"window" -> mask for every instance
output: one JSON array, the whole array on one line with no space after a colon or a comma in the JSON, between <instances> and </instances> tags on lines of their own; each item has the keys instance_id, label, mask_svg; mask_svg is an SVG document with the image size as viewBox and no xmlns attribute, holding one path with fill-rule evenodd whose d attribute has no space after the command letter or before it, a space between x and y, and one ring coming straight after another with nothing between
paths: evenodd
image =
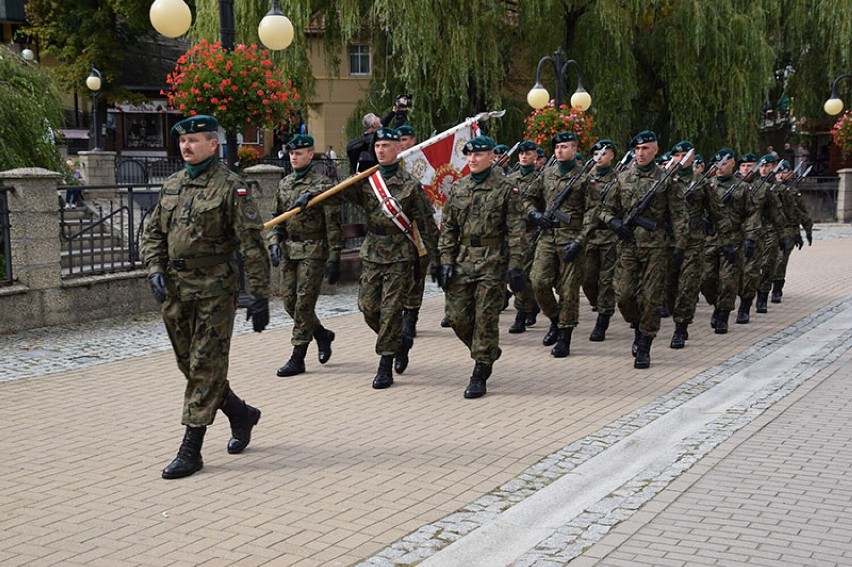
<instances>
[{"instance_id":1,"label":"window","mask_svg":"<svg viewBox=\"0 0 852 567\"><path fill-rule=\"evenodd\" d=\"M370 49L369 45L349 45L350 75L370 75Z\"/></svg>"}]
</instances>

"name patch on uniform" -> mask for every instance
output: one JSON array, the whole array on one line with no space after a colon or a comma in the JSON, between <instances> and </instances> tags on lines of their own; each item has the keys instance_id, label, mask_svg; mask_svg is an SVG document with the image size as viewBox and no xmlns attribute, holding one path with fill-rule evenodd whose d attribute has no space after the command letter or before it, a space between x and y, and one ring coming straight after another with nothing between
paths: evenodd
<instances>
[{"instance_id":1,"label":"name patch on uniform","mask_svg":"<svg viewBox=\"0 0 852 567\"><path fill-rule=\"evenodd\" d=\"M248 194L248 190L244 187L240 187L236 189L236 192L238 196L245 196Z\"/></svg>"}]
</instances>

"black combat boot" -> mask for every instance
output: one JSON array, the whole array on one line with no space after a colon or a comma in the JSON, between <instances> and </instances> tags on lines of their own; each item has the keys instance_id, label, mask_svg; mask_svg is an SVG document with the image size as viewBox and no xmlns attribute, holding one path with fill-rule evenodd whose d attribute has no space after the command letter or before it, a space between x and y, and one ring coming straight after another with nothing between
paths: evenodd
<instances>
[{"instance_id":1,"label":"black combat boot","mask_svg":"<svg viewBox=\"0 0 852 567\"><path fill-rule=\"evenodd\" d=\"M559 329L556 343L551 351L551 355L556 358L562 358L567 357L570 353L570 347L573 328L563 328Z\"/></svg>"},{"instance_id":2,"label":"black combat boot","mask_svg":"<svg viewBox=\"0 0 852 567\"><path fill-rule=\"evenodd\" d=\"M639 330L637 325L634 329L634 340L632 344L631 351L633 357L637 356L639 345L641 338L643 335Z\"/></svg>"},{"instance_id":3,"label":"black combat boot","mask_svg":"<svg viewBox=\"0 0 852 567\"><path fill-rule=\"evenodd\" d=\"M558 318L551 318L551 324L548 331L542 341L543 346L552 346L556 343L558 335Z\"/></svg>"},{"instance_id":4,"label":"black combat boot","mask_svg":"<svg viewBox=\"0 0 852 567\"><path fill-rule=\"evenodd\" d=\"M723 310L719 310L717 316L717 321L715 329L715 334L726 334L728 331L728 325L729 311Z\"/></svg>"},{"instance_id":5,"label":"black combat boot","mask_svg":"<svg viewBox=\"0 0 852 567\"><path fill-rule=\"evenodd\" d=\"M294 346L293 352L289 360L285 364L277 370L276 375L282 377L294 376L305 372L305 364L304 362L308 346L305 345Z\"/></svg>"},{"instance_id":6,"label":"black combat boot","mask_svg":"<svg viewBox=\"0 0 852 567\"><path fill-rule=\"evenodd\" d=\"M765 292L757 291L756 312L761 314L768 313L768 307L769 291Z\"/></svg>"},{"instance_id":7,"label":"black combat boot","mask_svg":"<svg viewBox=\"0 0 852 567\"><path fill-rule=\"evenodd\" d=\"M611 315L607 315L599 313L597 317L596 323L590 335L589 340L595 342L600 342L605 340L605 333L609 325Z\"/></svg>"},{"instance_id":8,"label":"black combat boot","mask_svg":"<svg viewBox=\"0 0 852 567\"><path fill-rule=\"evenodd\" d=\"M750 309L752 304L752 300L741 299L736 319L736 324L748 324L750 321Z\"/></svg>"},{"instance_id":9,"label":"black combat boot","mask_svg":"<svg viewBox=\"0 0 852 567\"><path fill-rule=\"evenodd\" d=\"M419 309L405 309L403 312L403 335L407 336L411 338L415 338L417 333L416 326L419 319Z\"/></svg>"},{"instance_id":10,"label":"black combat boot","mask_svg":"<svg viewBox=\"0 0 852 567\"><path fill-rule=\"evenodd\" d=\"M402 339L402 343L395 357L394 368L397 374L403 374L407 368L409 361L409 352L413 345L413 340L411 337L403 335Z\"/></svg>"},{"instance_id":11,"label":"black combat boot","mask_svg":"<svg viewBox=\"0 0 852 567\"><path fill-rule=\"evenodd\" d=\"M314 338L317 342L318 352L318 359L321 364L325 364L331 358L332 352L331 344L335 339L335 333L320 326L314 331Z\"/></svg>"},{"instance_id":12,"label":"black combat boot","mask_svg":"<svg viewBox=\"0 0 852 567\"><path fill-rule=\"evenodd\" d=\"M710 324L711 328L715 329L717 325L718 320L719 310L715 308L714 309L711 317Z\"/></svg>"},{"instance_id":13,"label":"black combat boot","mask_svg":"<svg viewBox=\"0 0 852 567\"><path fill-rule=\"evenodd\" d=\"M199 471L203 468L203 463L201 452L204 436L206 432L206 426L196 428L186 427L186 429L184 437L175 459L162 470L162 478L167 479L176 479L189 476Z\"/></svg>"},{"instance_id":14,"label":"black combat boot","mask_svg":"<svg viewBox=\"0 0 852 567\"><path fill-rule=\"evenodd\" d=\"M650 350L653 338L647 335L640 334L636 356L634 362L634 368L639 369L647 369L650 365Z\"/></svg>"},{"instance_id":15,"label":"black combat boot","mask_svg":"<svg viewBox=\"0 0 852 567\"><path fill-rule=\"evenodd\" d=\"M670 348L675 349L680 349L685 347L685 343L688 337L687 328L689 323L685 322L677 322L670 344Z\"/></svg>"},{"instance_id":16,"label":"black combat boot","mask_svg":"<svg viewBox=\"0 0 852 567\"><path fill-rule=\"evenodd\" d=\"M513 296L513 294L510 290L506 290L505 293L504 298L504 302L502 308L502 310L506 310L509 306L510 300Z\"/></svg>"},{"instance_id":17,"label":"black combat boot","mask_svg":"<svg viewBox=\"0 0 852 567\"><path fill-rule=\"evenodd\" d=\"M533 310L527 313L526 324L527 327L534 326L537 321L537 316L540 312L540 308L537 303L534 303Z\"/></svg>"},{"instance_id":18,"label":"black combat boot","mask_svg":"<svg viewBox=\"0 0 852 567\"><path fill-rule=\"evenodd\" d=\"M666 300L662 300L659 310L659 314L661 318L667 318L671 316L671 313L668 304Z\"/></svg>"},{"instance_id":19,"label":"black combat boot","mask_svg":"<svg viewBox=\"0 0 852 567\"><path fill-rule=\"evenodd\" d=\"M464 392L464 398L471 399L480 398L486 394L486 381L491 376L492 366L480 362L476 362L469 384Z\"/></svg>"},{"instance_id":20,"label":"black combat boot","mask_svg":"<svg viewBox=\"0 0 852 567\"><path fill-rule=\"evenodd\" d=\"M781 299L783 294L783 288L785 281L783 280L775 280L772 282L771 301L773 303L781 303Z\"/></svg>"},{"instance_id":21,"label":"black combat boot","mask_svg":"<svg viewBox=\"0 0 852 567\"><path fill-rule=\"evenodd\" d=\"M439 325L443 328L450 328L451 324L448 318L447 316L443 317Z\"/></svg>"},{"instance_id":22,"label":"black combat boot","mask_svg":"<svg viewBox=\"0 0 852 567\"><path fill-rule=\"evenodd\" d=\"M227 450L229 454L237 454L242 452L248 445L251 439L251 432L253 428L258 422L261 416L260 410L249 405L229 390L228 394L225 399L220 408L229 420L231 428L232 436L227 445Z\"/></svg>"},{"instance_id":23,"label":"black combat boot","mask_svg":"<svg viewBox=\"0 0 852 567\"><path fill-rule=\"evenodd\" d=\"M508 332L511 334L519 334L525 332L526 328L526 322L528 314L522 311L517 311L514 323L509 327Z\"/></svg>"},{"instance_id":24,"label":"black combat boot","mask_svg":"<svg viewBox=\"0 0 852 567\"><path fill-rule=\"evenodd\" d=\"M376 376L374 378L372 385L373 389L385 389L390 387L393 383L393 371L392 369L394 356L389 355L382 355L380 361Z\"/></svg>"}]
</instances>

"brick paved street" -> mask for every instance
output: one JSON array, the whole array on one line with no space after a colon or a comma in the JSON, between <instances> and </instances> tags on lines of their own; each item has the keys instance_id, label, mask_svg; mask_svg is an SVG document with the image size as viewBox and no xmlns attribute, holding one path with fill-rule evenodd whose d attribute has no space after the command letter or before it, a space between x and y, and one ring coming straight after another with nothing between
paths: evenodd
<instances>
[{"instance_id":1,"label":"brick paved street","mask_svg":"<svg viewBox=\"0 0 852 567\"><path fill-rule=\"evenodd\" d=\"M799 330L814 328L844 306L852 293L852 239L822 237L812 247L793 254L783 304L722 336L711 334L708 306L702 304L686 350L667 349L673 323L667 320L653 348L651 370L634 371L629 351L632 332L621 321L614 323L604 344L587 341L595 317L585 306L569 359L554 360L540 343L546 325L541 323L523 335L502 335L503 358L496 365L486 398L471 401L461 398L473 363L451 331L438 326L444 308L440 295L426 300L409 370L386 392L369 388L379 358L373 352L374 337L356 312L324 320L338 335L332 360L320 367L313 347L309 350L308 373L293 379L275 378L275 369L289 356L289 328L282 325L263 334L243 333L233 343L230 374L234 390L264 411L250 448L241 456L228 455L224 448L230 432L222 415L206 435L203 472L179 481L162 481L159 470L173 457L182 436L179 414L183 384L170 351L157 347L93 365L55 363L55 370L0 383L0 415L4 416L0 469L0 564L159 565L167 564L246 565L347 565L366 560L379 564L405 564L404 553L391 560L399 541L488 496L504 509L529 494L495 489L523 482L525 471L567 447L605 432L616 437L677 407L667 396L712 369L732 367L791 342ZM770 433L742 457L681 506L700 511L709 494L743 477L757 455L788 457L775 467L782 472L798 466L797 455L814 449L805 417L835 402L838 410L820 412L823 420L848 418L849 391L831 387L827 372L841 383L847 353L816 375L827 383L823 401L788 417L787 430ZM653 500L589 548L612 551L574 561L631 562L650 535L673 540L649 519L651 509L690 541L710 536L663 516L666 507ZM835 562L851 548L831 527L806 518L803 539L812 547L824 540ZM826 464L826 472L804 471L809 479L821 475L838 483L833 503L825 496L826 518L841 518L851 499L848 484ZM828 434L841 423L825 427L824 445L839 466L850 460L839 451L848 442ZM749 494L723 491L730 502L705 505L709 515L730 514ZM101 337L107 342L148 322L128 322ZM709 454L708 460L776 409L771 409ZM51 368L51 349L38 342L39 368ZM675 488L704 464L704 459L668 484ZM766 525L792 511L766 510ZM33 358L32 337L18 354L22 360ZM14 366L14 355L3 345L0 360ZM779 478L776 493L799 487ZM511 308L502 317L505 331L515 315ZM657 497L675 501L663 485ZM623 527L619 543L609 540ZM779 553L777 540L767 553ZM6 344L23 344L13 335ZM660 412L644 416L646 406ZM557 475L542 473L548 482Z\"/></svg>"}]
</instances>

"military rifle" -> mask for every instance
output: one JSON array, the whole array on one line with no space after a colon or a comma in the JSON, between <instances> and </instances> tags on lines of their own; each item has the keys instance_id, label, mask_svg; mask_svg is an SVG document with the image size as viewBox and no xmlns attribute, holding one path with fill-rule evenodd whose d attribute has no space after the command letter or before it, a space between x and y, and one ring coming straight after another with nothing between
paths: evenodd
<instances>
[{"instance_id":1,"label":"military rifle","mask_svg":"<svg viewBox=\"0 0 852 567\"><path fill-rule=\"evenodd\" d=\"M605 200L606 196L617 180L618 175L626 169L633 159L633 151L627 151L621 161L615 166L615 177L606 184L599 194L599 200L601 203Z\"/></svg>"},{"instance_id":2,"label":"military rifle","mask_svg":"<svg viewBox=\"0 0 852 567\"><path fill-rule=\"evenodd\" d=\"M519 141L514 144L506 153L502 155L495 161L493 165L498 167L502 167L506 165L515 151L516 151L519 146L521 142Z\"/></svg>"},{"instance_id":3,"label":"military rifle","mask_svg":"<svg viewBox=\"0 0 852 567\"><path fill-rule=\"evenodd\" d=\"M529 189L538 177L548 168L555 162L555 155L554 153L542 167L534 172L532 178L524 187L520 192L520 196L523 198L526 194Z\"/></svg>"},{"instance_id":4,"label":"military rifle","mask_svg":"<svg viewBox=\"0 0 852 567\"><path fill-rule=\"evenodd\" d=\"M802 174L798 175L791 185L791 189L796 189L803 179L808 176L812 169L813 169L813 165L810 165ZM799 169L798 165L796 169ZM801 162L799 165L802 166Z\"/></svg>"},{"instance_id":5,"label":"military rifle","mask_svg":"<svg viewBox=\"0 0 852 567\"><path fill-rule=\"evenodd\" d=\"M650 205L660 187L672 174L676 169L686 164L694 153L694 149L690 149L678 162L672 159L664 170L664 174L660 179L656 180L649 190L643 196L631 209L628 213L623 222L624 226L632 230L635 226L639 226L649 231L654 231L657 227L656 221L642 216Z\"/></svg>"},{"instance_id":6,"label":"military rifle","mask_svg":"<svg viewBox=\"0 0 852 567\"><path fill-rule=\"evenodd\" d=\"M682 197L684 200L688 200L696 189L708 178L718 170L721 165L732 159L730 155L726 154L722 159L712 164L699 179L692 182L684 193Z\"/></svg>"},{"instance_id":7,"label":"military rifle","mask_svg":"<svg viewBox=\"0 0 852 567\"><path fill-rule=\"evenodd\" d=\"M723 205L727 205L728 202L731 198L734 192L738 187L741 184L753 173L758 169L757 163L745 176L742 176L726 190L721 197L720 200Z\"/></svg>"}]
</instances>

